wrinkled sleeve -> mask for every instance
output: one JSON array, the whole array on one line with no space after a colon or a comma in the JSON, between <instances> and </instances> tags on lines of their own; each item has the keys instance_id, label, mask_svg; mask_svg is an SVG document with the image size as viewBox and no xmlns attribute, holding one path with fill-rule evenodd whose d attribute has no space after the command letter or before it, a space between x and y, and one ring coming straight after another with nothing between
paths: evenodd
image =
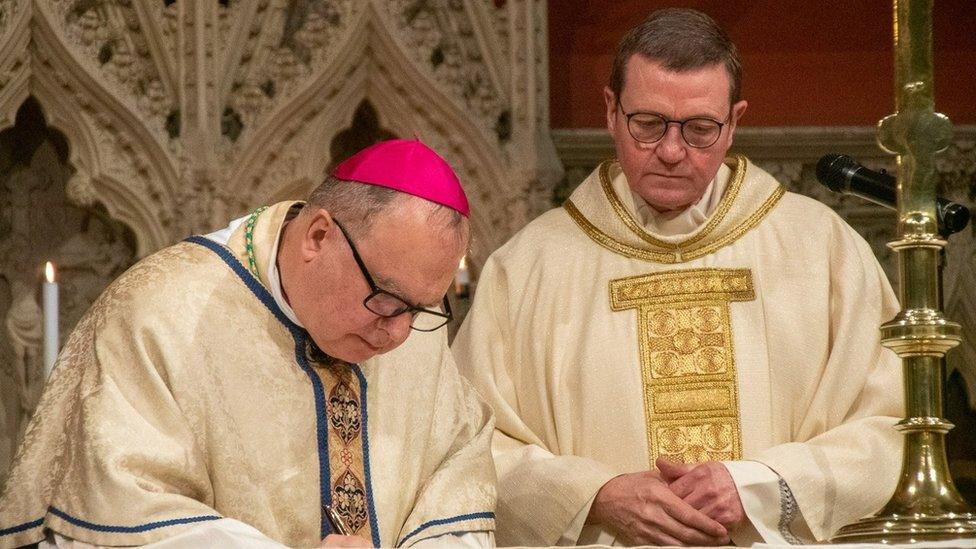
<instances>
[{"instance_id":1,"label":"wrinkled sleeve","mask_svg":"<svg viewBox=\"0 0 976 549\"><path fill-rule=\"evenodd\" d=\"M794 423L794 442L775 446L758 453L755 460L765 464L783 479L795 498L805 524L817 540L827 539L842 526L879 510L893 492L899 476L902 454L902 436L892 427L904 414L901 362L893 352L881 346L879 326L894 317L899 307L886 278L866 242L845 225L836 228L830 251L830 349L821 378L806 409L797 411L797 419Z\"/></svg>"},{"instance_id":2,"label":"wrinkled sleeve","mask_svg":"<svg viewBox=\"0 0 976 549\"><path fill-rule=\"evenodd\" d=\"M521 346L533 344L532 334L524 334L510 321L509 306L520 295L515 283L510 284L504 269L493 254L482 271L472 307L453 344L453 349L460 371L474 386L495 411L496 427L492 448L498 475L498 529L495 534L499 545L554 545L563 537L577 537L582 524L574 520L604 484L616 474L596 460L554 453L522 418L535 412L521 408L515 384L522 377L536 377L537 372L529 370L548 366L519 360Z\"/></svg>"},{"instance_id":3,"label":"wrinkled sleeve","mask_svg":"<svg viewBox=\"0 0 976 549\"><path fill-rule=\"evenodd\" d=\"M94 330L92 352L82 378L77 416L68 429L72 443L67 446L67 467L62 485L52 500L48 522L50 528L71 538L96 544L141 544L160 540L205 522L221 518L213 509L213 493L209 478L207 460L168 385L168 361L165 335L149 326L130 325L123 309L106 316L106 322Z\"/></svg>"},{"instance_id":4,"label":"wrinkled sleeve","mask_svg":"<svg viewBox=\"0 0 976 549\"><path fill-rule=\"evenodd\" d=\"M26 445L22 469L56 479L45 494L43 526L68 538L97 545L139 545L161 540L220 517L212 508L213 494L208 473L208 463L167 384L166 337L152 326L133 324L127 310L129 300L114 300L115 290L107 291L72 334L60 356L44 400L32 422L34 428ZM34 448L55 448L50 457L30 455ZM24 478L12 479L12 492L25 485ZM16 499L12 493L5 503Z\"/></svg>"},{"instance_id":5,"label":"wrinkled sleeve","mask_svg":"<svg viewBox=\"0 0 976 549\"><path fill-rule=\"evenodd\" d=\"M433 404L436 409L430 445L424 452L425 455L445 455L443 461L423 484L412 510L405 522L396 546L409 546L448 534L462 534L474 532L493 532L495 528L496 476L490 450L491 438L494 426L491 410L459 374L445 339L442 350L440 376L436 398Z\"/></svg>"},{"instance_id":6,"label":"wrinkled sleeve","mask_svg":"<svg viewBox=\"0 0 976 549\"><path fill-rule=\"evenodd\" d=\"M468 532L459 534L447 534L422 540L412 545L412 547L433 548L437 548L452 547L462 549L483 549L495 547L493 532Z\"/></svg>"},{"instance_id":7,"label":"wrinkled sleeve","mask_svg":"<svg viewBox=\"0 0 976 549\"><path fill-rule=\"evenodd\" d=\"M730 531L730 537L735 544L741 546L751 546L755 543L765 543L777 545L796 545L814 541L805 526L805 521L795 503L795 499L785 481L765 465L754 461L728 461L723 463L734 481L746 518L743 522Z\"/></svg>"}]
</instances>

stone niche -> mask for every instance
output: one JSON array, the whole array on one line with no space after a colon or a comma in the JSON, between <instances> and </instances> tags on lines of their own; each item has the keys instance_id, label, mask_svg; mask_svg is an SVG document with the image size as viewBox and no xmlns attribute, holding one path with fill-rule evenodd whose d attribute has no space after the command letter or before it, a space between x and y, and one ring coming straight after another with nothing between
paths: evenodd
<instances>
[{"instance_id":1,"label":"stone niche","mask_svg":"<svg viewBox=\"0 0 976 549\"><path fill-rule=\"evenodd\" d=\"M70 184L75 173L68 160L68 143L64 135L46 125L42 108L30 97L17 112L15 126L0 132L0 316L3 320L3 335L0 339L0 472L5 472L14 451L13 443L18 440L37 402L44 383L41 360L41 307L39 290L43 263L50 260L57 266L61 300L59 322L61 342L106 285L133 263L136 257L135 236L129 228L107 215L105 208L80 186Z\"/></svg>"}]
</instances>

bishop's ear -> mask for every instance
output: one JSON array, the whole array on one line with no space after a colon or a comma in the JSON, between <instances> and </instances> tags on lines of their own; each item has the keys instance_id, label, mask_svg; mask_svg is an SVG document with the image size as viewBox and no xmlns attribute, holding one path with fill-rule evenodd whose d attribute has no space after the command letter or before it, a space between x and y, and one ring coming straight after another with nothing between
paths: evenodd
<instances>
[{"instance_id":1,"label":"bishop's ear","mask_svg":"<svg viewBox=\"0 0 976 549\"><path fill-rule=\"evenodd\" d=\"M318 208L307 213L302 244L302 257L306 260L311 260L327 249L331 248L339 233L339 229L330 213L325 208Z\"/></svg>"}]
</instances>

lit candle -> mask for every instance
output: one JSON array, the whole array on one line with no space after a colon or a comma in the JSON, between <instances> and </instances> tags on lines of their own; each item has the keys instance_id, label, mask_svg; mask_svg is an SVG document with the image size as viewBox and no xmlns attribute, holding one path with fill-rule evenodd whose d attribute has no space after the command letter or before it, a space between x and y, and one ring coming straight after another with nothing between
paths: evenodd
<instances>
[{"instance_id":1,"label":"lit candle","mask_svg":"<svg viewBox=\"0 0 976 549\"><path fill-rule=\"evenodd\" d=\"M43 343L44 375L45 379L50 375L57 357L59 344L58 309L58 286L55 280L55 272L54 265L48 261L45 266L45 281L43 285L43 318L44 322Z\"/></svg>"},{"instance_id":2,"label":"lit candle","mask_svg":"<svg viewBox=\"0 0 976 549\"><path fill-rule=\"evenodd\" d=\"M469 294L470 274L466 265L466 256L462 256L456 275L455 282L455 295L460 298L467 298Z\"/></svg>"}]
</instances>

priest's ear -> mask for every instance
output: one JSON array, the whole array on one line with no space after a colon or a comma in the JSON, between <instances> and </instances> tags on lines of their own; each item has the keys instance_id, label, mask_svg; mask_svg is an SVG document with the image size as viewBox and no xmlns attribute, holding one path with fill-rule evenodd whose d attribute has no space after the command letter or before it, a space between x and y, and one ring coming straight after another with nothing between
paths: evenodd
<instances>
[{"instance_id":1,"label":"priest's ear","mask_svg":"<svg viewBox=\"0 0 976 549\"><path fill-rule=\"evenodd\" d=\"M737 126L739 121L746 111L748 105L747 101L743 99L732 105L729 123L730 134L734 131Z\"/></svg>"},{"instance_id":2,"label":"priest's ear","mask_svg":"<svg viewBox=\"0 0 976 549\"><path fill-rule=\"evenodd\" d=\"M304 215L294 220L298 221L304 216L304 223L299 225L301 241L301 253L302 259L308 261L314 259L325 250L334 249L336 241L342 238L340 229L328 210L320 207L304 211Z\"/></svg>"},{"instance_id":3,"label":"priest's ear","mask_svg":"<svg viewBox=\"0 0 976 549\"><path fill-rule=\"evenodd\" d=\"M610 133L613 134L615 130L617 103L617 98L615 94L609 86L604 86L603 93L606 105L607 127Z\"/></svg>"}]
</instances>

